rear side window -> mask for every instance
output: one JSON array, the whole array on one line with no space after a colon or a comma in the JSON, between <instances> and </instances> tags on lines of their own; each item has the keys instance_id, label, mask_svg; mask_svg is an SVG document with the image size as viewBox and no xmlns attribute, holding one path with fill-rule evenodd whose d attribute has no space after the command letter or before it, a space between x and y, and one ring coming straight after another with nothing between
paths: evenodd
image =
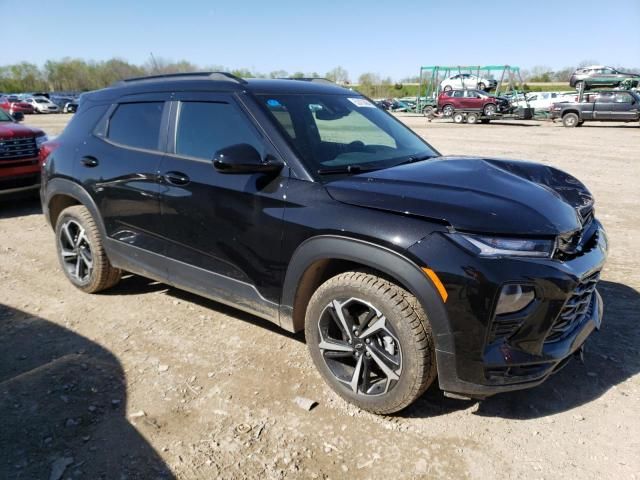
<instances>
[{"instance_id":1,"label":"rear side window","mask_svg":"<svg viewBox=\"0 0 640 480\"><path fill-rule=\"evenodd\" d=\"M202 159L211 160L216 152L221 149L235 144L246 143L255 147L259 152L263 153L263 145L257 132L240 111L230 104L221 102L182 102L180 105L176 136L176 154Z\"/></svg>"},{"instance_id":2,"label":"rear side window","mask_svg":"<svg viewBox=\"0 0 640 480\"><path fill-rule=\"evenodd\" d=\"M160 128L162 117L164 102L146 102L144 103L128 103L119 105L110 119L107 137L112 141L119 144L132 147L153 150L158 150Z\"/></svg>"}]
</instances>

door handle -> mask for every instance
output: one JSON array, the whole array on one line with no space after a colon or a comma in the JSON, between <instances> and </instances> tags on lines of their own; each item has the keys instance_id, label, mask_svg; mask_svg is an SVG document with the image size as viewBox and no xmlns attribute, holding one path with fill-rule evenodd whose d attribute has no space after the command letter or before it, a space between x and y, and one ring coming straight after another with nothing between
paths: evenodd
<instances>
[{"instance_id":1,"label":"door handle","mask_svg":"<svg viewBox=\"0 0 640 480\"><path fill-rule=\"evenodd\" d=\"M90 156L86 156L82 157L81 162L84 166L91 168L95 167L99 164L98 160L94 157Z\"/></svg>"},{"instance_id":2,"label":"door handle","mask_svg":"<svg viewBox=\"0 0 640 480\"><path fill-rule=\"evenodd\" d=\"M190 179L185 173L172 171L165 173L162 177L166 182L173 185L182 186L186 185L190 183Z\"/></svg>"}]
</instances>

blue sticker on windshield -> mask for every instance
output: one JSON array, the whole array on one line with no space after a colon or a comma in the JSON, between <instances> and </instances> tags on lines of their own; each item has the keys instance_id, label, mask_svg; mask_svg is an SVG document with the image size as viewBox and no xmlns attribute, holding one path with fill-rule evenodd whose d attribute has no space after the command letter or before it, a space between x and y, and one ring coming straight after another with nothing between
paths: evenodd
<instances>
[{"instance_id":1,"label":"blue sticker on windshield","mask_svg":"<svg viewBox=\"0 0 640 480\"><path fill-rule=\"evenodd\" d=\"M282 106L280 102L278 100L274 99L270 99L268 100L267 101L267 105L270 107L278 107Z\"/></svg>"}]
</instances>

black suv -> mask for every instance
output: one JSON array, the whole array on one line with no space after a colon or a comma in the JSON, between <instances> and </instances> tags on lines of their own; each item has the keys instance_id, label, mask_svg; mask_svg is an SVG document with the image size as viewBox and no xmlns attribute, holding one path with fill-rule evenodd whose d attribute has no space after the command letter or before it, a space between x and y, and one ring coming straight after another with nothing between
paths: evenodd
<instances>
[{"instance_id":1,"label":"black suv","mask_svg":"<svg viewBox=\"0 0 640 480\"><path fill-rule=\"evenodd\" d=\"M595 288L606 257L606 235L594 215L592 195L578 180L559 170L540 164L481 158L444 157L397 120L359 94L322 80L243 80L222 72L131 79L84 96L78 112L60 137L46 144L41 196L45 215L55 230L57 252L66 277L82 291L97 292L115 285L124 270L189 290L272 321L292 333L304 330L312 359L329 385L341 396L364 409L382 414L398 411L417 399L435 379L447 394L475 398L538 385L581 348L589 334L601 324L602 301Z\"/></svg>"}]
</instances>

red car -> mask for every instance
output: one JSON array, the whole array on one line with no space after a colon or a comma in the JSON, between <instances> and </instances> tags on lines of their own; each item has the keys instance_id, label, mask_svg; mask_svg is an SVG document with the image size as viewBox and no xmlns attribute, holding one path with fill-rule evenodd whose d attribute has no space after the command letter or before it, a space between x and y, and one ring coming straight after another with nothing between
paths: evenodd
<instances>
[{"instance_id":1,"label":"red car","mask_svg":"<svg viewBox=\"0 0 640 480\"><path fill-rule=\"evenodd\" d=\"M500 97L496 97L488 94L484 91L467 89L460 89L443 92L439 95L437 107L447 117L453 115L454 111L458 110L471 111L476 111L486 116L490 116L494 115L498 112L509 108L509 101Z\"/></svg>"},{"instance_id":2,"label":"red car","mask_svg":"<svg viewBox=\"0 0 640 480\"><path fill-rule=\"evenodd\" d=\"M33 106L28 103L20 101L18 97L4 96L0 96L0 108L12 115L17 112L20 112L26 114L31 114L35 112Z\"/></svg>"},{"instance_id":3,"label":"red car","mask_svg":"<svg viewBox=\"0 0 640 480\"><path fill-rule=\"evenodd\" d=\"M41 145L49 139L42 130L21 125L4 110L0 109L0 195L5 194L38 189L40 182L40 165L39 154ZM19 118L24 115L18 112L15 117Z\"/></svg>"}]
</instances>

